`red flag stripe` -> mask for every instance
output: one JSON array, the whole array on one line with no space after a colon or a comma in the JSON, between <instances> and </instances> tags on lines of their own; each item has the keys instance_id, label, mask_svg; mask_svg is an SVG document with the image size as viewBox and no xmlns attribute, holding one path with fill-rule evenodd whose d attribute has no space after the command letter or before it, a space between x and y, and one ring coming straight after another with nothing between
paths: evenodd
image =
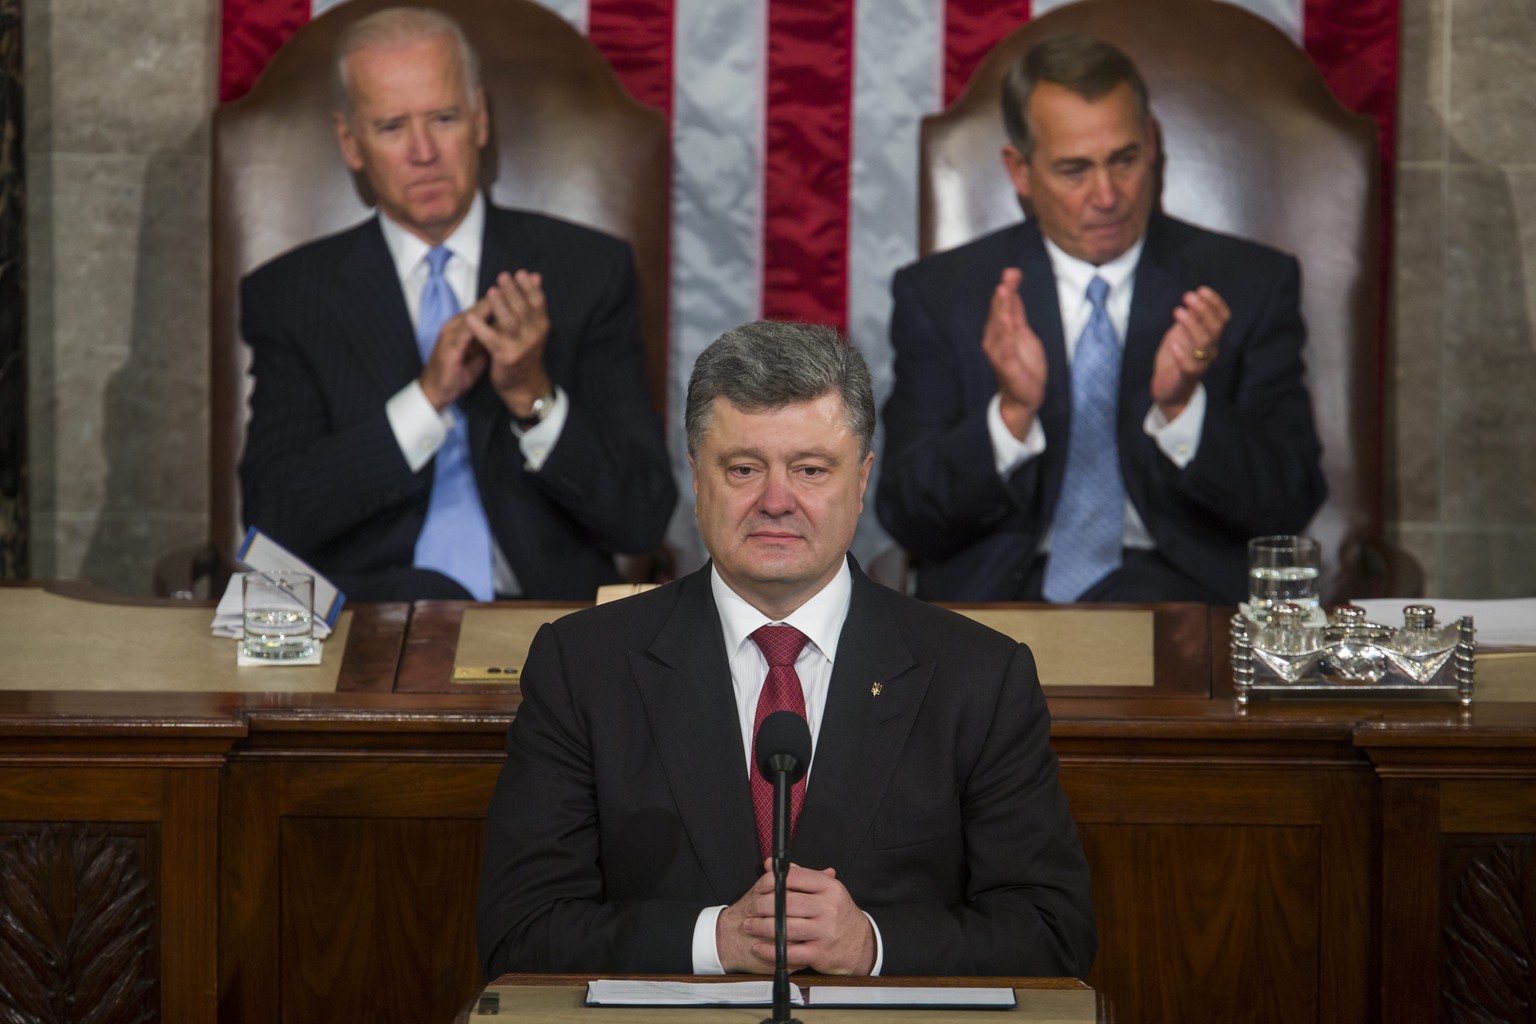
<instances>
[{"instance_id":1,"label":"red flag stripe","mask_svg":"<svg viewBox=\"0 0 1536 1024\"><path fill-rule=\"evenodd\" d=\"M588 15L588 37L613 66L621 81L635 99L664 111L670 120L673 100L674 0L590 0Z\"/></svg>"},{"instance_id":2,"label":"red flag stripe","mask_svg":"<svg viewBox=\"0 0 1536 1024\"><path fill-rule=\"evenodd\" d=\"M851 151L854 11L851 3L834 4L819 0L775 0L769 5L766 70L763 205L763 315L769 318L814 321L847 329L848 182Z\"/></svg>"},{"instance_id":3,"label":"red flag stripe","mask_svg":"<svg viewBox=\"0 0 1536 1024\"><path fill-rule=\"evenodd\" d=\"M250 89L272 56L297 28L310 20L310 0L225 0L222 7L220 57L220 102L226 102L241 97Z\"/></svg>"},{"instance_id":4,"label":"red flag stripe","mask_svg":"<svg viewBox=\"0 0 1536 1024\"><path fill-rule=\"evenodd\" d=\"M1030 0L945 0L944 78L943 103L947 107L960 95L978 65L995 44L1030 18Z\"/></svg>"}]
</instances>

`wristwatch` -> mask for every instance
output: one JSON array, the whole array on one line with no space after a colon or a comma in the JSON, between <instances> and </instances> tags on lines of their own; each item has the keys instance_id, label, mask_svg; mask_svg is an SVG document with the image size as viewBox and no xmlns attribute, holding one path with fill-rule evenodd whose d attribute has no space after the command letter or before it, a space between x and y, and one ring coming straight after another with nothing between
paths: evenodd
<instances>
[{"instance_id":1,"label":"wristwatch","mask_svg":"<svg viewBox=\"0 0 1536 1024\"><path fill-rule=\"evenodd\" d=\"M518 429L522 431L530 430L544 421L554 410L556 395L552 392L534 400L527 416L520 417L514 415L513 420Z\"/></svg>"}]
</instances>

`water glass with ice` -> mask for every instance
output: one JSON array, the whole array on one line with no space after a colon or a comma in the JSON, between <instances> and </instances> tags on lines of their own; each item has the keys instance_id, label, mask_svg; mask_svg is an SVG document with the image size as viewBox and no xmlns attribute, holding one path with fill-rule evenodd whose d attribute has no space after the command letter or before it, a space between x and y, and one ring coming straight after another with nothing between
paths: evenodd
<instances>
[{"instance_id":1,"label":"water glass with ice","mask_svg":"<svg viewBox=\"0 0 1536 1024\"><path fill-rule=\"evenodd\" d=\"M1321 616L1319 581L1321 566L1321 547L1315 539L1297 535L1276 535L1255 538L1249 541L1249 614L1255 621L1264 622L1269 620L1275 607L1280 603L1289 602L1299 605L1305 613L1304 620L1318 620Z\"/></svg>"},{"instance_id":2,"label":"water glass with ice","mask_svg":"<svg viewBox=\"0 0 1536 1024\"><path fill-rule=\"evenodd\" d=\"M243 606L243 651L250 657L279 660L305 657L313 652L313 631L312 620L314 580L310 573L284 570L243 574L242 584Z\"/></svg>"}]
</instances>

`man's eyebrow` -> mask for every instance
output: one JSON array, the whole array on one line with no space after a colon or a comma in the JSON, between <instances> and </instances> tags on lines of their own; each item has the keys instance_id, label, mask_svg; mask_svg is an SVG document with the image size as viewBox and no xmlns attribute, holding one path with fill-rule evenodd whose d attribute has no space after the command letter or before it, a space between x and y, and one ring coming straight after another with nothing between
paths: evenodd
<instances>
[{"instance_id":1,"label":"man's eyebrow","mask_svg":"<svg viewBox=\"0 0 1536 1024\"><path fill-rule=\"evenodd\" d=\"M736 448L720 452L716 458L716 462L723 463L745 458L763 461L770 461L760 449L750 446L740 446ZM791 454L790 461L812 458L820 459L831 463L841 463L841 457L832 449L819 446L800 450Z\"/></svg>"}]
</instances>

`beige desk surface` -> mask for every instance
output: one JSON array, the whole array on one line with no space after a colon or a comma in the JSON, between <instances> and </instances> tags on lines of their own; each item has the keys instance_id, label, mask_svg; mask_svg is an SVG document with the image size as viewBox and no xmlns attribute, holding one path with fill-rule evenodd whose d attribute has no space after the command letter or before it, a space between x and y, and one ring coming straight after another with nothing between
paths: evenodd
<instances>
[{"instance_id":1,"label":"beige desk surface","mask_svg":"<svg viewBox=\"0 0 1536 1024\"><path fill-rule=\"evenodd\" d=\"M211 636L212 608L101 603L63 596L32 587L0 588L0 689L210 692L334 692L353 612L344 610L334 631L325 642L320 665L237 668L235 640Z\"/></svg>"},{"instance_id":2,"label":"beige desk surface","mask_svg":"<svg viewBox=\"0 0 1536 1024\"><path fill-rule=\"evenodd\" d=\"M1070 681L1073 685L1152 687L1154 682L1154 614L1151 610L975 608L969 607L956 610L1031 647L1043 683ZM470 607L464 611L453 662L459 680L478 683L516 680L504 669L521 669L534 636L541 625L571 612L573 608L515 607ZM489 676L474 670L494 665L499 671Z\"/></svg>"},{"instance_id":3,"label":"beige desk surface","mask_svg":"<svg viewBox=\"0 0 1536 1024\"><path fill-rule=\"evenodd\" d=\"M758 1024L771 1014L766 1007L695 1007L687 1008L585 1007L585 984L568 985L491 985L484 991L497 997L497 1012L488 1015L472 1011L458 1019L469 1024L501 1022L581 1022L585 1024L630 1024L739 1022L743 1024ZM1096 997L1091 989L1048 989L1018 988L1018 1007L1000 1019L1015 1024L1091 1024L1097 1020ZM897 1010L842 1009L802 1007L793 1009L792 1014L808 1024L875 1024L886 1021L899 1021L905 1024L954 1024L961 1021L973 1024L990 1024L996 1011L939 1009Z\"/></svg>"}]
</instances>

